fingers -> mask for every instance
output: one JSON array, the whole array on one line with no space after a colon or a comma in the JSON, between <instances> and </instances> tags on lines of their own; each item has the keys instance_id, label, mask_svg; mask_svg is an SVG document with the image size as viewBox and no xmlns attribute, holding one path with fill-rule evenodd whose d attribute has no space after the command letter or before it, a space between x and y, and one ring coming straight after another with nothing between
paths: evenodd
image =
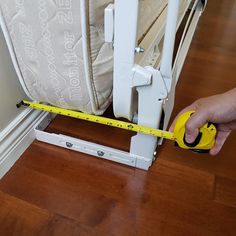
<instances>
[{"instance_id":1,"label":"fingers","mask_svg":"<svg viewBox=\"0 0 236 236\"><path fill-rule=\"evenodd\" d=\"M197 137L199 132L199 128L203 126L208 120L208 116L207 112L203 111L196 111L189 119L186 124L185 127L185 137L187 142L189 143L193 143Z\"/></svg>"},{"instance_id":2,"label":"fingers","mask_svg":"<svg viewBox=\"0 0 236 236\"><path fill-rule=\"evenodd\" d=\"M176 121L179 116L185 112L195 110L195 112L189 119L186 124L185 129L185 138L188 143L193 143L197 137L199 132L199 128L201 127L208 121L209 117L208 117L209 115L206 109L201 109L203 110L197 109L197 103L193 103L193 104L187 107L180 112L176 117L169 129L172 133L173 132Z\"/></svg>"},{"instance_id":3,"label":"fingers","mask_svg":"<svg viewBox=\"0 0 236 236\"><path fill-rule=\"evenodd\" d=\"M231 131L218 131L216 138L214 147L210 150L210 154L213 155L217 155L221 149L225 142Z\"/></svg>"},{"instance_id":4,"label":"fingers","mask_svg":"<svg viewBox=\"0 0 236 236\"><path fill-rule=\"evenodd\" d=\"M188 111L191 111L196 109L195 105L193 104L189 106L184 109L180 112L178 114L175 118L171 125L169 129L170 132L173 132L176 121L180 115Z\"/></svg>"},{"instance_id":5,"label":"fingers","mask_svg":"<svg viewBox=\"0 0 236 236\"><path fill-rule=\"evenodd\" d=\"M205 124L208 120L208 112L204 111L198 111L197 108L197 103L193 103L193 104L189 106L184 109L177 115L169 129L169 131L173 132L176 121L180 115L188 111L192 111L194 110L195 112L189 119L186 124L185 129L185 138L188 143L193 143L197 137L199 132L199 128Z\"/></svg>"}]
</instances>

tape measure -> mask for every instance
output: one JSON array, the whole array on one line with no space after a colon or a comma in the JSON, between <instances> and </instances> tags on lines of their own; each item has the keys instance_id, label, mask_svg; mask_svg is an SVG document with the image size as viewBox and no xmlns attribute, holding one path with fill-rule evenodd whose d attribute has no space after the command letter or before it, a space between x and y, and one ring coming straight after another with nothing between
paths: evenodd
<instances>
[{"instance_id":1,"label":"tape measure","mask_svg":"<svg viewBox=\"0 0 236 236\"><path fill-rule=\"evenodd\" d=\"M212 124L208 123L201 127L199 131L199 135L197 139L196 139L194 143L190 144L185 141L185 125L187 121L193 112L194 111L184 113L177 119L173 134L172 132L165 131L158 129L143 126L131 123L113 119L84 113L48 105L33 102L25 101L25 100L16 105L19 107L24 106L53 113L71 117L79 119L97 123L105 125L119 128L136 132L154 136L162 138L176 141L177 145L182 148L194 150L199 152L203 152L208 151L214 146L214 142L216 133L216 127Z\"/></svg>"},{"instance_id":2,"label":"tape measure","mask_svg":"<svg viewBox=\"0 0 236 236\"><path fill-rule=\"evenodd\" d=\"M174 136L175 136L177 140L176 141L179 147L186 149L190 149L196 152L202 153L209 152L209 150L213 147L215 143L215 139L217 132L216 126L212 123L209 122L200 127L199 132L197 137L193 143L188 143L185 138L185 125L188 120L190 117L194 112L195 111L189 111L180 115L176 121L174 129Z\"/></svg>"}]
</instances>

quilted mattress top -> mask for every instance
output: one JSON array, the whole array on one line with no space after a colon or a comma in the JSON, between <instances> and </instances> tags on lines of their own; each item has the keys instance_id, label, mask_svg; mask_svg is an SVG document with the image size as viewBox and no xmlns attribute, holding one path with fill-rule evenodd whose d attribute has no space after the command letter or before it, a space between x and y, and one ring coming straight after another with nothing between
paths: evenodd
<instances>
[{"instance_id":1,"label":"quilted mattress top","mask_svg":"<svg viewBox=\"0 0 236 236\"><path fill-rule=\"evenodd\" d=\"M40 0L36 1L28 0L0 0L0 7L2 19L2 26L5 30L5 36L8 42L8 46L12 51L11 55L18 73L21 84L28 96L34 100L66 108L83 111L89 113L102 114L111 101L112 95L112 82L113 50L110 44L104 43L104 31L103 29L104 9L112 1L106 0L91 0L85 1L84 16L81 7L81 1L77 0ZM140 0L140 25L138 33L139 38L143 36L153 22L158 16L166 5L167 0ZM80 23L85 20L87 23L87 29L84 33ZM85 66L85 60L88 60L88 66ZM89 58L85 58L85 50ZM86 45L82 44L86 41Z\"/></svg>"}]
</instances>

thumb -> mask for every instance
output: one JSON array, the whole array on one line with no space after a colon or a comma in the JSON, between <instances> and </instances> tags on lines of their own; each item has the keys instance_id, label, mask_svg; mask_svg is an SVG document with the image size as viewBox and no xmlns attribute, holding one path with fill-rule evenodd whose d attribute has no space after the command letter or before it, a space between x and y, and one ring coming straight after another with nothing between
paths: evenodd
<instances>
[{"instance_id":1,"label":"thumb","mask_svg":"<svg viewBox=\"0 0 236 236\"><path fill-rule=\"evenodd\" d=\"M188 143L193 143L197 137L199 132L199 128L203 126L207 121L207 114L204 113L199 111L195 111L197 112L194 112L187 122L185 126L185 138Z\"/></svg>"}]
</instances>

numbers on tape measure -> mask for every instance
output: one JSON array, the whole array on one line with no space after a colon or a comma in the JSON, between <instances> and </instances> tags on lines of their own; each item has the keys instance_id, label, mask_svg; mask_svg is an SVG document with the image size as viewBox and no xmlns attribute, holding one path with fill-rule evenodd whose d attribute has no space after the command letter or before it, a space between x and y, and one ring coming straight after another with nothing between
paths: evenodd
<instances>
[{"instance_id":1,"label":"numbers on tape measure","mask_svg":"<svg viewBox=\"0 0 236 236\"><path fill-rule=\"evenodd\" d=\"M115 127L132 131L156 136L158 137L165 137L169 139L173 140L174 138L173 134L166 131L161 133L161 130L154 129L122 121L115 120L108 118L101 117L93 115L83 113L75 111L62 108L55 107L53 106L36 103L34 102L22 101L18 106L22 105L36 109L37 109L58 114L76 118L88 121L106 125ZM165 132L166 134L165 136L164 136Z\"/></svg>"}]
</instances>

